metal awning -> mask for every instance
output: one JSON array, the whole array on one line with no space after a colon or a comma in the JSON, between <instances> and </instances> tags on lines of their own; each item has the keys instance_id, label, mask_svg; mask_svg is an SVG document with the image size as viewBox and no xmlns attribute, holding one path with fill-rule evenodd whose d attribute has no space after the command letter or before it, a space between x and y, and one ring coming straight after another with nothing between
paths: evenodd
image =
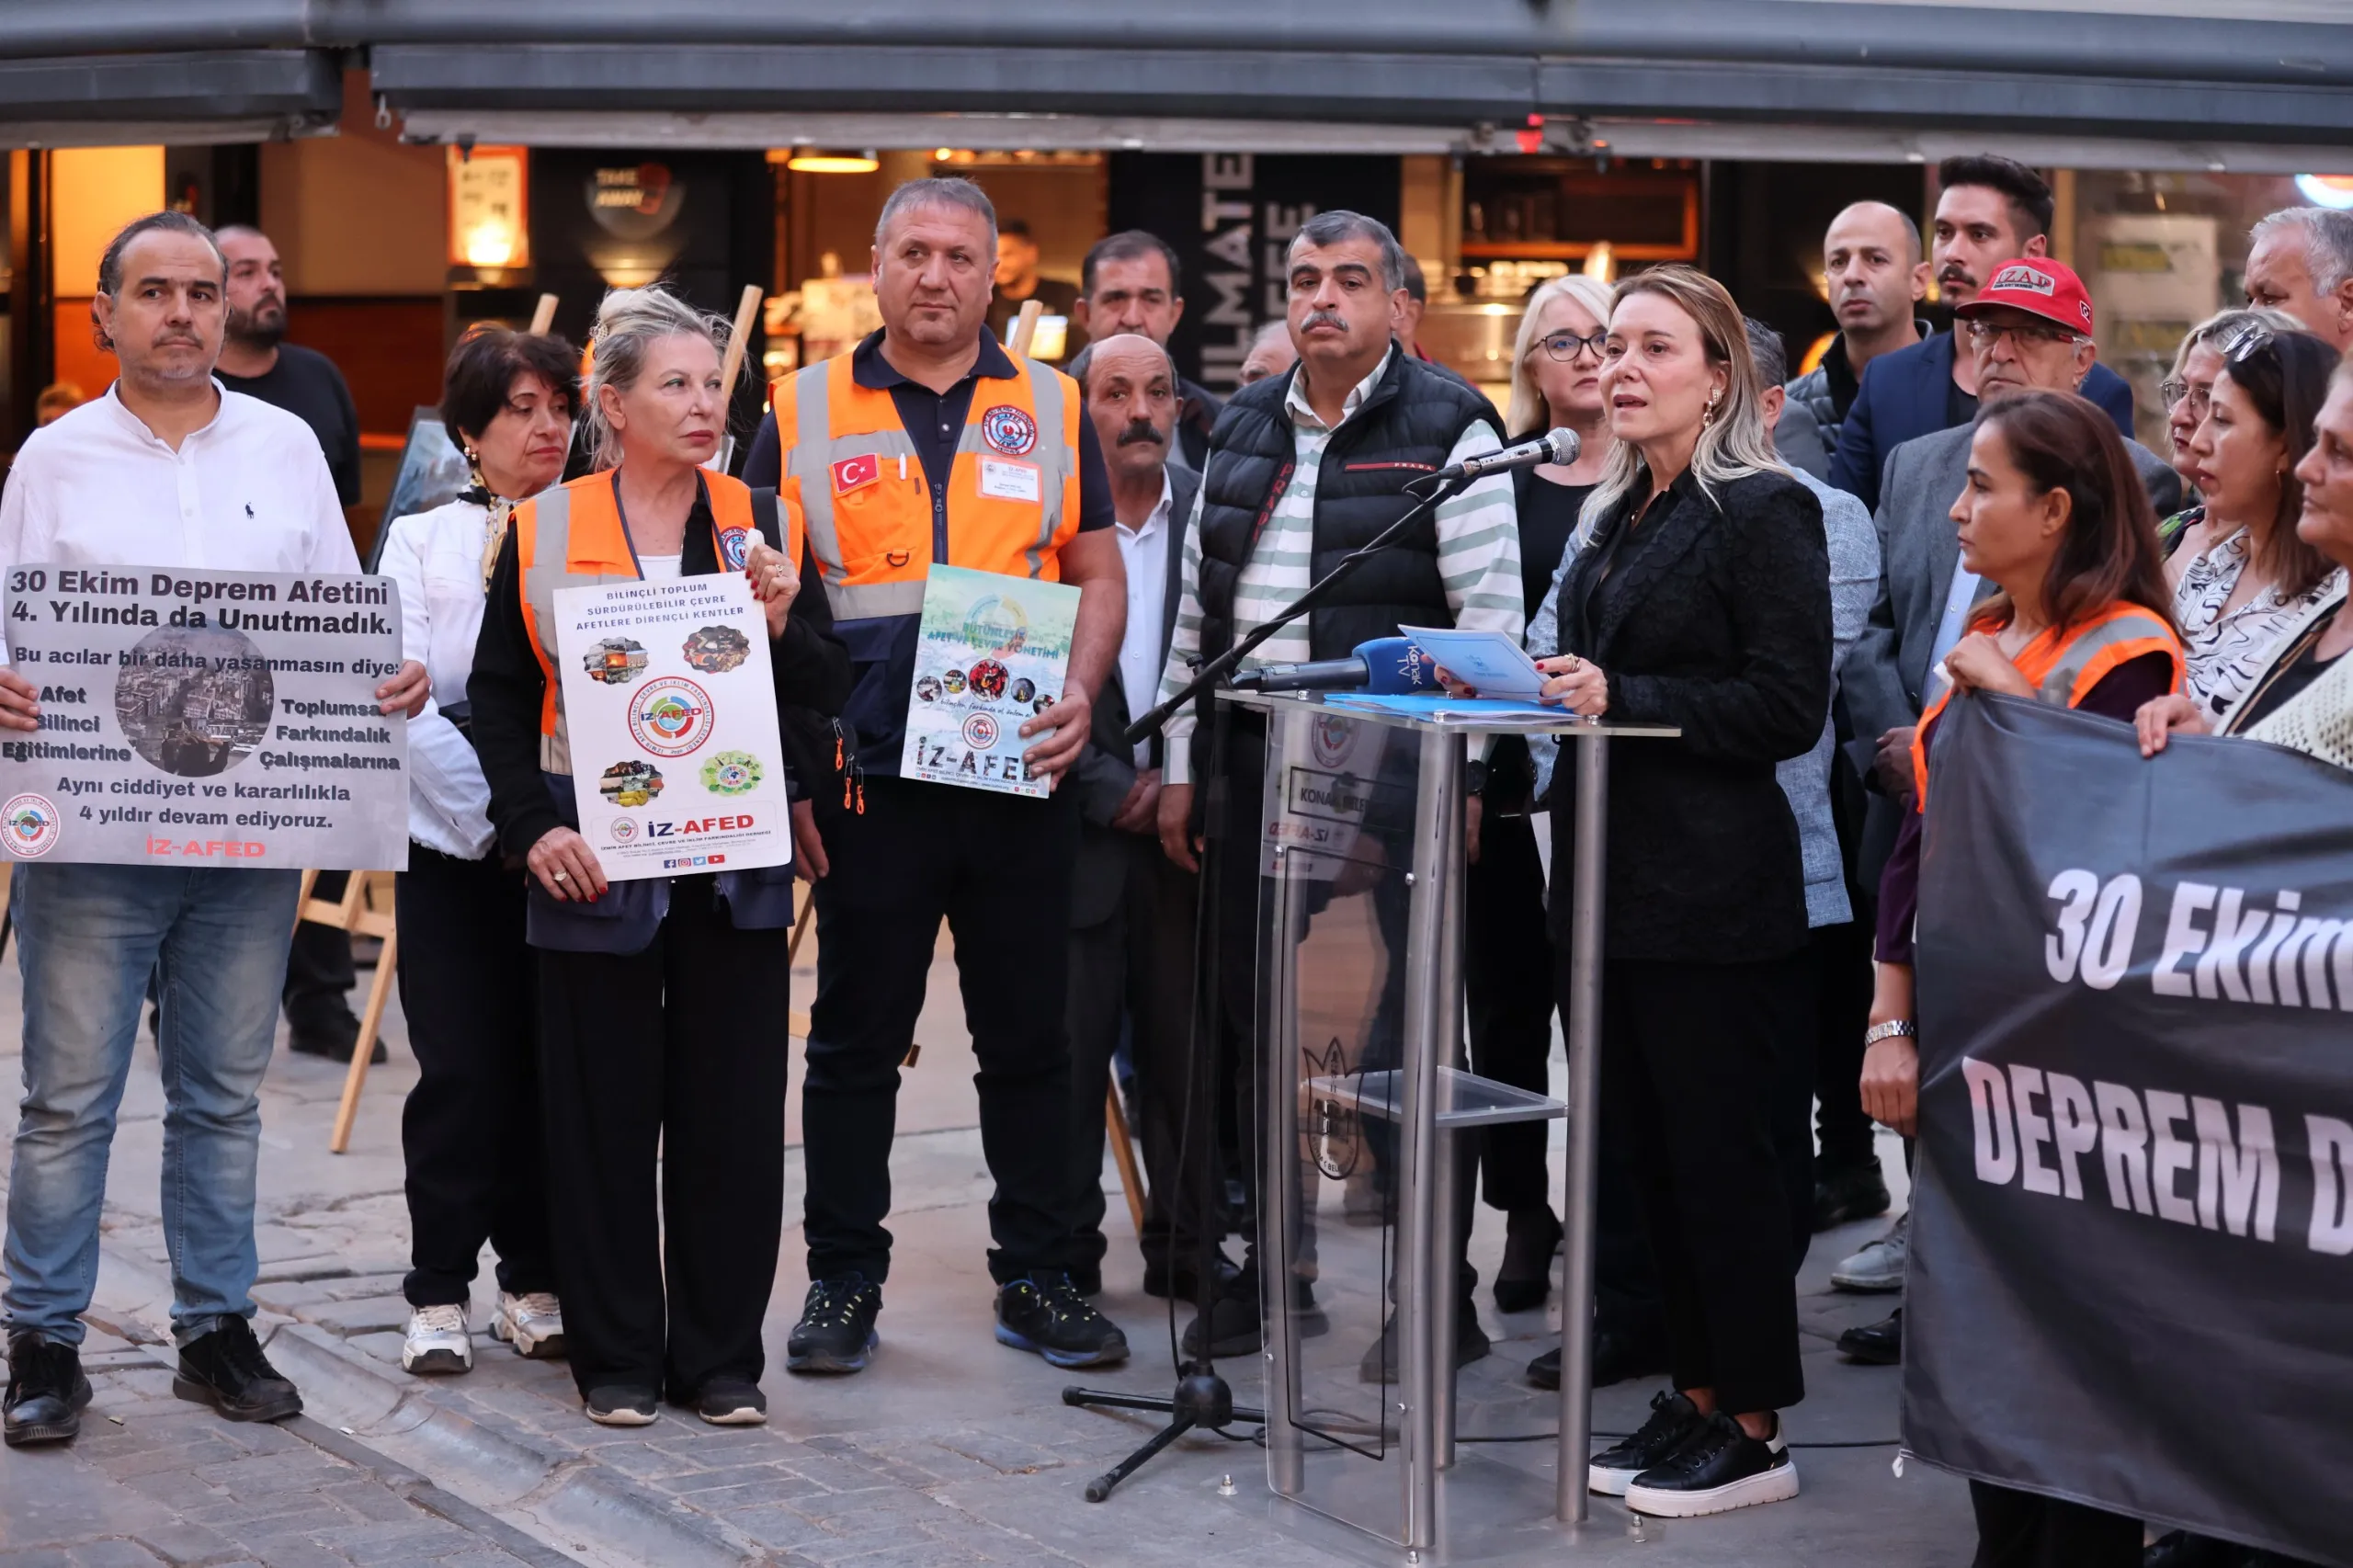
<instances>
[{"instance_id":1,"label":"metal awning","mask_svg":"<svg viewBox=\"0 0 2353 1568\"><path fill-rule=\"evenodd\" d=\"M0 60L0 147L50 147L131 143L199 144L278 139L332 127L342 110L342 75L335 56L322 51L257 49Z\"/></svg>"}]
</instances>

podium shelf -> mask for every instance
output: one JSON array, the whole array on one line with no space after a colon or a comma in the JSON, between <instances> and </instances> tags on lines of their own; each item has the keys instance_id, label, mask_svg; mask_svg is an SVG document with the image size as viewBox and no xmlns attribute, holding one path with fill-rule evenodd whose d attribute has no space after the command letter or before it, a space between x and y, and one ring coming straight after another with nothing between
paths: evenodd
<instances>
[{"instance_id":1,"label":"podium shelf","mask_svg":"<svg viewBox=\"0 0 2353 1568\"><path fill-rule=\"evenodd\" d=\"M1493 1125L1559 1118L1568 1114L1566 1102L1449 1067L1439 1067L1435 1120L1438 1126L1452 1128ZM1393 1121L1402 1119L1402 1087L1397 1069L1309 1079L1308 1087L1313 1096L1348 1107L1365 1116Z\"/></svg>"}]
</instances>

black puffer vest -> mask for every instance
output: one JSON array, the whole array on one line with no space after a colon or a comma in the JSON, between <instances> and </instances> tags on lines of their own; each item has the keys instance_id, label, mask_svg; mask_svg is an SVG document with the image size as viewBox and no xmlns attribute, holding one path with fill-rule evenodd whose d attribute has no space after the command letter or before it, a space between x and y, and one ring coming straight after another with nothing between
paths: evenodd
<instances>
[{"instance_id":1,"label":"black puffer vest","mask_svg":"<svg viewBox=\"0 0 2353 1568\"><path fill-rule=\"evenodd\" d=\"M1341 557L1370 541L1415 504L1404 485L1443 467L1463 430L1482 419L1502 435L1499 413L1472 387L1398 350L1359 410L1335 433L1321 460L1315 494L1312 573L1319 580ZM1222 653L1233 640L1233 612L1238 579L1278 500L1293 477L1295 432L1285 404L1293 372L1245 387L1228 402L1212 429L1203 482L1199 593L1204 658ZM1400 624L1449 624L1433 518L1425 517L1394 547L1365 561L1307 622L1313 659L1346 657L1361 642L1396 634Z\"/></svg>"}]
</instances>

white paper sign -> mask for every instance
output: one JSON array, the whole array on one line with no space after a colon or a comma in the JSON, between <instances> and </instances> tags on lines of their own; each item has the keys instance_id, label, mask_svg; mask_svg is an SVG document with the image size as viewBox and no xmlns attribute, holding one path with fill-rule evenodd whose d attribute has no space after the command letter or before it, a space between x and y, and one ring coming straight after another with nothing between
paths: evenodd
<instances>
[{"instance_id":1,"label":"white paper sign","mask_svg":"<svg viewBox=\"0 0 2353 1568\"><path fill-rule=\"evenodd\" d=\"M555 597L562 687L581 831L613 881L779 866L791 859L789 811L765 618L743 576L731 573L557 591Z\"/></svg>"}]
</instances>

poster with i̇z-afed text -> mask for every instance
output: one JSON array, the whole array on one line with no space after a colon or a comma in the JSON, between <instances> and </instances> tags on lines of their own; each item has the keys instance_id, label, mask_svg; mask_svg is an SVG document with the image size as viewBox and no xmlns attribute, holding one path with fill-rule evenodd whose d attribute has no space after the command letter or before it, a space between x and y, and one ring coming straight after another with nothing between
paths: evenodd
<instances>
[{"instance_id":1,"label":"poster with i\u0307z-afed text","mask_svg":"<svg viewBox=\"0 0 2353 1568\"><path fill-rule=\"evenodd\" d=\"M579 827L610 881L748 869L789 864L791 853L788 799L765 615L742 575L727 573L560 590L554 596L563 707Z\"/></svg>"},{"instance_id":2,"label":"poster with i\u0307z-afed text","mask_svg":"<svg viewBox=\"0 0 2353 1568\"><path fill-rule=\"evenodd\" d=\"M405 869L409 795L404 717L381 714L374 692L402 664L399 600L390 578L26 562L10 568L6 585L7 662L38 690L40 731L0 731L0 838L13 860L260 869Z\"/></svg>"},{"instance_id":3,"label":"poster with i\u0307z-afed text","mask_svg":"<svg viewBox=\"0 0 2353 1568\"><path fill-rule=\"evenodd\" d=\"M1043 736L1020 737L1020 726L1051 708L1062 697L1081 590L1063 584L936 564L928 572L900 770L904 778L1035 797L1051 793L1051 778L1029 773L1023 754Z\"/></svg>"}]
</instances>

